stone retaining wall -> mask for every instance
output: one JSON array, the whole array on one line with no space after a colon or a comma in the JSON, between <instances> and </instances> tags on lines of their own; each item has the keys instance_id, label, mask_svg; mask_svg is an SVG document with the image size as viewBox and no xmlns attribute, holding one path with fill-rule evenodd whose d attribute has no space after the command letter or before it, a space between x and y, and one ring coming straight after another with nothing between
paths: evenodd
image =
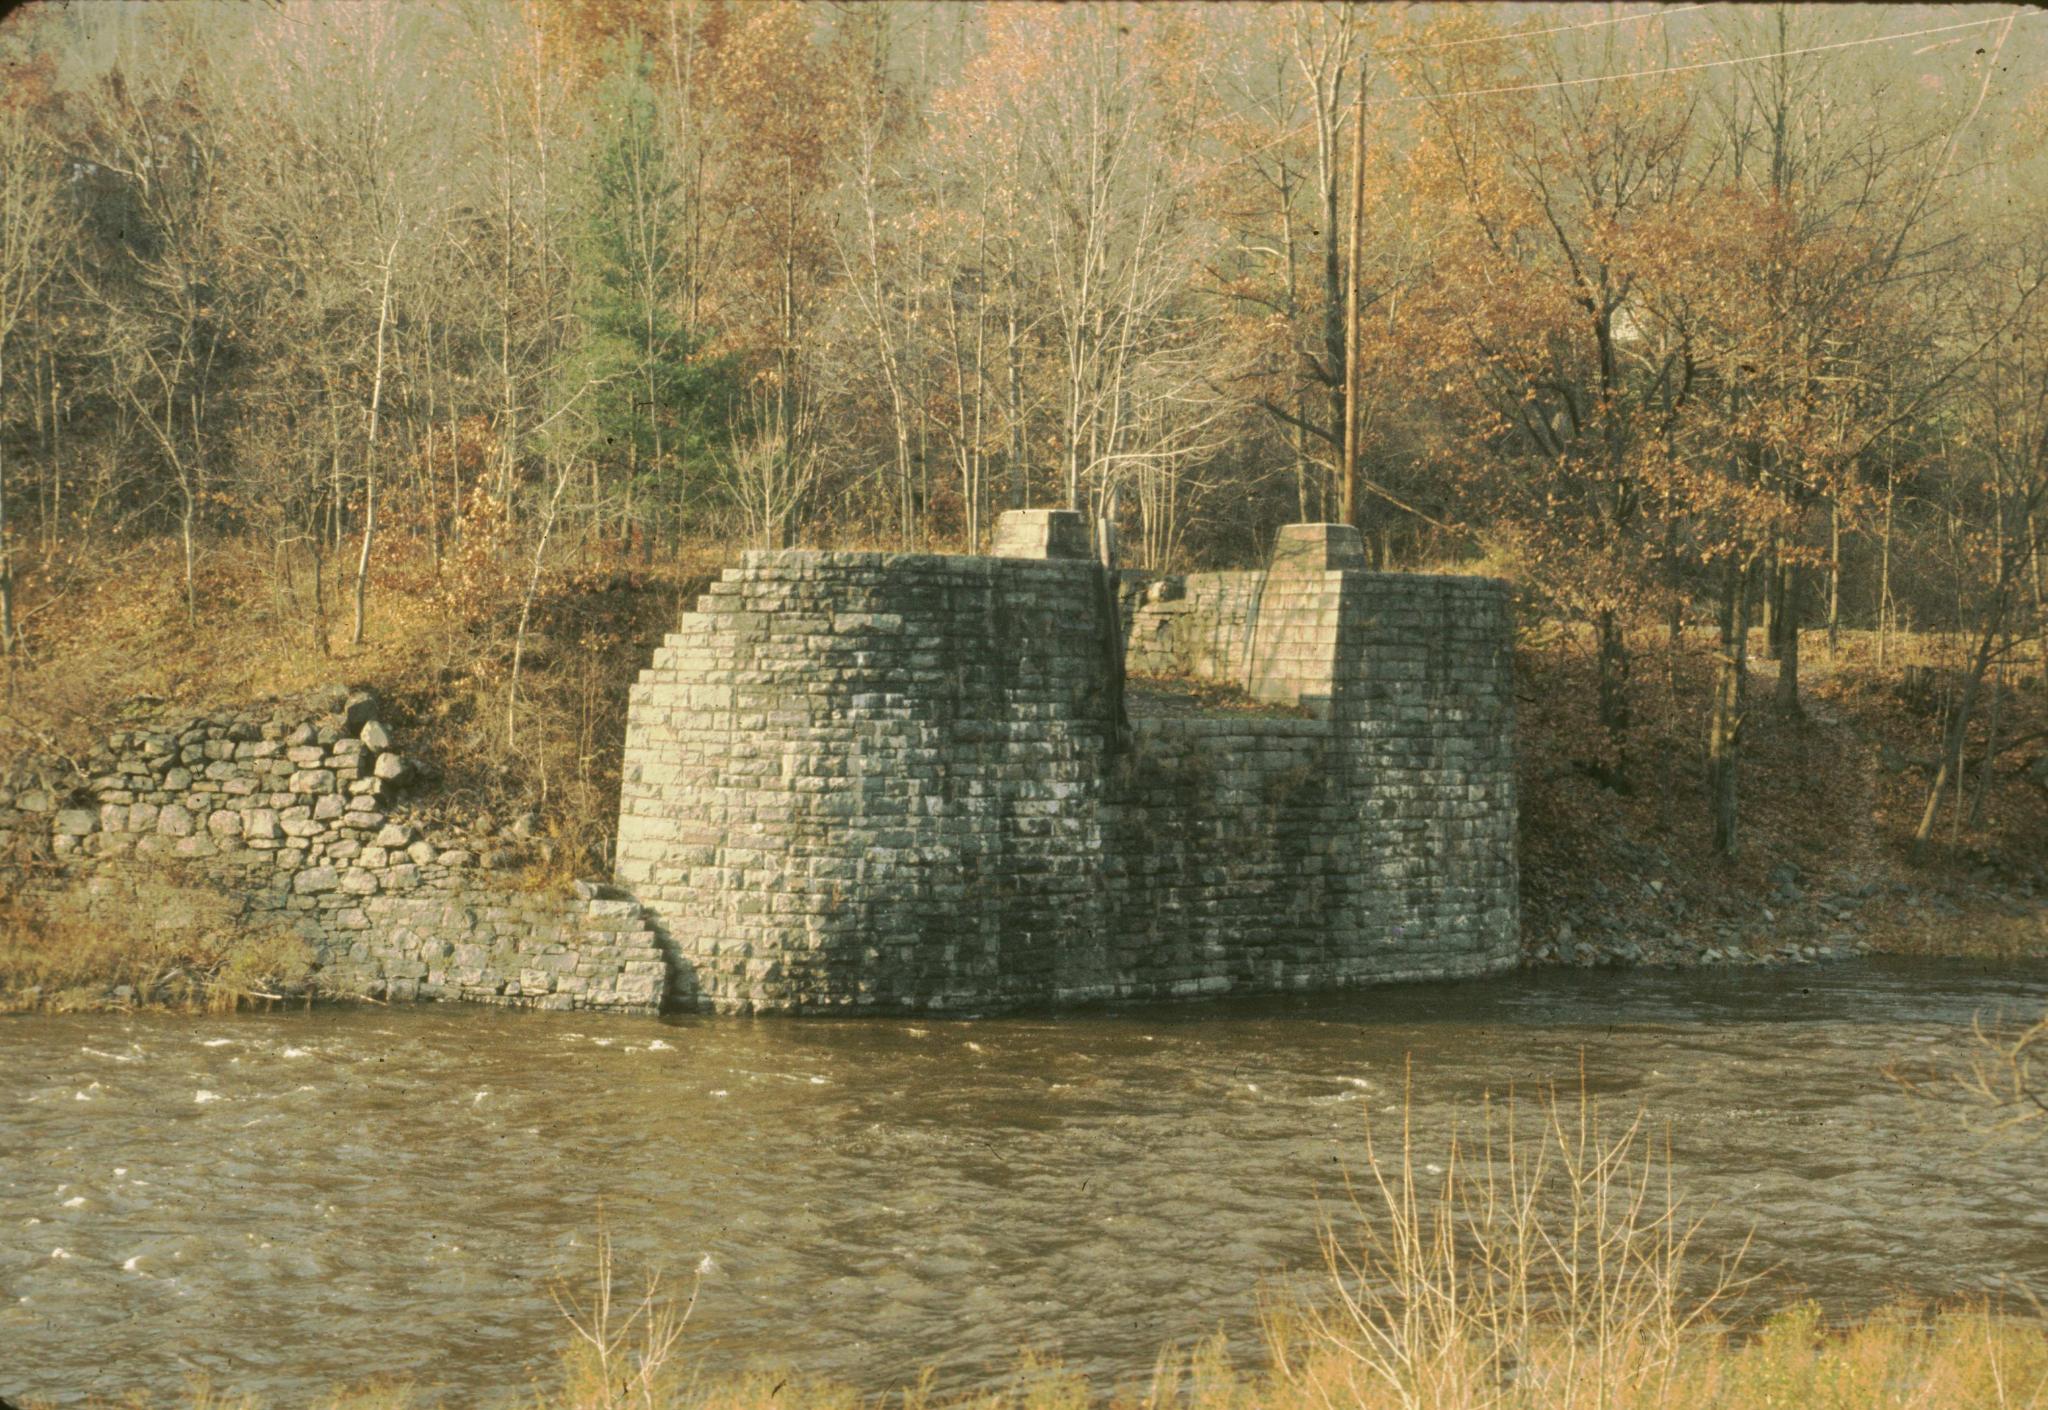
<instances>
[{"instance_id":1,"label":"stone retaining wall","mask_svg":"<svg viewBox=\"0 0 2048 1410\"><path fill-rule=\"evenodd\" d=\"M1007 558L787 552L750 554L707 592L631 689L616 873L622 892L580 882L574 898L525 894L507 880L495 842L437 825L404 797L412 771L368 694L335 689L238 712L151 718L114 731L82 770L43 758L0 790L0 875L75 896L105 924L138 924L170 894L226 925L288 924L310 943L325 993L607 1009L979 1011L1082 1000L1270 992L1497 972L1518 960L1509 626L1502 583L1363 572L1353 535L1327 526L1291 526L1267 572L1122 579L1111 595L1073 516L1041 510L998 533ZM1299 708L1309 717L1123 718L1115 622L1126 627L1128 668L1220 681Z\"/></svg>"},{"instance_id":2,"label":"stone retaining wall","mask_svg":"<svg viewBox=\"0 0 2048 1410\"><path fill-rule=\"evenodd\" d=\"M663 996L663 961L636 903L586 885L575 898L523 894L480 864L477 840L411 821L400 795L410 772L370 694L335 688L236 712L158 717L111 733L80 772L61 759L32 759L0 793L0 856L41 891L79 895L93 917L108 924L148 924L153 897L213 895L222 924L287 923L308 941L316 960L315 986L323 992L385 999L456 998L554 1008L654 1009Z\"/></svg>"}]
</instances>

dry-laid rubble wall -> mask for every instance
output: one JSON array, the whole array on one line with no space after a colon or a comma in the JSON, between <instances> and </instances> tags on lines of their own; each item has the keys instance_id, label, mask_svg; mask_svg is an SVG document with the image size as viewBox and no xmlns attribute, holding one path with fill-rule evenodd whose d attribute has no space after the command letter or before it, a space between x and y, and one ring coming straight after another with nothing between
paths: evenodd
<instances>
[{"instance_id":1,"label":"dry-laid rubble wall","mask_svg":"<svg viewBox=\"0 0 2048 1410\"><path fill-rule=\"evenodd\" d=\"M393 1000L448 998L553 1008L652 1010L664 997L664 962L637 904L606 888L583 885L573 897L526 894L487 863L499 861L481 840L411 820L402 796L410 771L369 693L334 688L238 711L159 716L113 731L80 769L56 757L32 759L0 788L0 853L13 883L81 898L91 916L108 925L148 924L166 895L222 924L284 923L308 941L319 992Z\"/></svg>"}]
</instances>

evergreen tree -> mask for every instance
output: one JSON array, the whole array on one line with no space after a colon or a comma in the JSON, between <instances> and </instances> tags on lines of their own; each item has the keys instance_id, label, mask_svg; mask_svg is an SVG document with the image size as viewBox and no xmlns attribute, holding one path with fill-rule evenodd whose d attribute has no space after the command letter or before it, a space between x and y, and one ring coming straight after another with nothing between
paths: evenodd
<instances>
[{"instance_id":1,"label":"evergreen tree","mask_svg":"<svg viewBox=\"0 0 2048 1410\"><path fill-rule=\"evenodd\" d=\"M701 339L693 341L676 305L674 284L681 265L682 194L649 70L649 56L636 39L628 39L594 94L583 228L577 246L585 343L575 376L591 381L590 413L597 433L597 453L617 489L622 537L651 547L650 535L665 522L677 537L698 526L709 491L712 447L721 443L733 400L732 370L725 358L705 354Z\"/></svg>"}]
</instances>

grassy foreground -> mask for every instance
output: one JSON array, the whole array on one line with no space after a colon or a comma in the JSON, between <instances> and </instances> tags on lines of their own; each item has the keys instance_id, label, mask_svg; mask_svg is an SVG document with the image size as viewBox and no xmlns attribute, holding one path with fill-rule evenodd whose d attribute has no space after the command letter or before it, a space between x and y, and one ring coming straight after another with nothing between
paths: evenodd
<instances>
[{"instance_id":1,"label":"grassy foreground","mask_svg":"<svg viewBox=\"0 0 2048 1410\"><path fill-rule=\"evenodd\" d=\"M608 1383L590 1355L569 1355L560 1386L511 1403L565 1410L860 1410L870 1406L922 1410L1317 1410L1737 1410L2016 1410L2048 1404L2048 1336L2039 1324L2001 1317L1979 1309L1922 1316L1900 1310L1843 1330L1823 1330L1818 1309L1807 1305L1786 1310L1741 1345L1702 1336L1669 1359L1642 1346L1614 1364L1597 1367L1559 1342L1548 1342L1503 1381L1441 1394L1362 1378L1357 1361L1340 1348L1322 1348L1284 1369L1247 1373L1211 1344L1184 1356L1166 1356L1149 1382L1100 1395L1085 1379L1054 1366L1025 1364L1002 1389L947 1397L917 1383L887 1396L866 1396L846 1385L763 1374L717 1384L666 1374L645 1386L633 1375ZM427 1410L435 1404L398 1387L340 1392L316 1404L324 1410ZM180 1403L192 1410L270 1410L262 1403L194 1386Z\"/></svg>"}]
</instances>

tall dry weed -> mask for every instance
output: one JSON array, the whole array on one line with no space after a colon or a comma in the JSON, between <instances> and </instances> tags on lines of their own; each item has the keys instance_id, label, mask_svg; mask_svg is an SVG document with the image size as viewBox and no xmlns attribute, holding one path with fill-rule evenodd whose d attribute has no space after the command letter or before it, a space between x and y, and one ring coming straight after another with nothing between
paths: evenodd
<instances>
[{"instance_id":1,"label":"tall dry weed","mask_svg":"<svg viewBox=\"0 0 2048 1410\"><path fill-rule=\"evenodd\" d=\"M1327 1295L1268 1319L1277 1374L1312 1403L1403 1407L1610 1406L1633 1403L1644 1389L1663 1392L1739 1277L1744 1244L1698 1278L1691 1270L1698 1222L1685 1217L1672 1178L1668 1147L1655 1141L1642 1112L1619 1124L1606 1120L1582 1079L1574 1095L1549 1092L1533 1105L1488 1102L1478 1133L1455 1132L1435 1160L1420 1149L1404 1095L1398 1148L1386 1151L1368 1126L1363 1175L1347 1181L1349 1221L1324 1223Z\"/></svg>"}]
</instances>

